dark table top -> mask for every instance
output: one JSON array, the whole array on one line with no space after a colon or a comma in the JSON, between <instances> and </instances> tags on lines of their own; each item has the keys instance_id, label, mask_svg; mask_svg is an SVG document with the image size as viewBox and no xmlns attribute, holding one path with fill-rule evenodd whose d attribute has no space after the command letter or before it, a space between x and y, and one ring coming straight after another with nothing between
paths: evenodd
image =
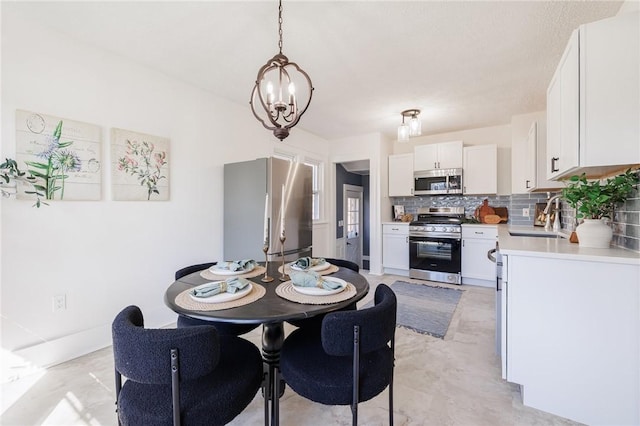
<instances>
[{"instance_id":1,"label":"dark table top","mask_svg":"<svg viewBox=\"0 0 640 426\"><path fill-rule=\"evenodd\" d=\"M268 274L275 280L266 284L260 281L263 275L249 279L253 282L260 284L266 289L266 293L261 299L243 306L228 309L212 311L200 311L190 310L180 307L174 302L177 295L186 289L206 283L210 281L202 277L199 272L188 275L176 281L167 288L165 295L165 304L174 311L183 315L199 319L238 323L267 323L306 318L340 309L360 300L368 293L369 285L365 277L349 269L342 267L336 272L330 275L344 280L352 284L356 289L356 296L344 301L327 305L319 305L303 304L289 301L278 296L275 291L276 287L282 283L279 279L280 274L277 269L281 262L270 262Z\"/></svg>"}]
</instances>

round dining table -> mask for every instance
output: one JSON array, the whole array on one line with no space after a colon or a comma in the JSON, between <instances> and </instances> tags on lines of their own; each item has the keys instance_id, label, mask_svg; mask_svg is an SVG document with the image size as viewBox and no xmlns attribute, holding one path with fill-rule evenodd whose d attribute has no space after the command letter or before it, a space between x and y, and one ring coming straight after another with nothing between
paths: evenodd
<instances>
[{"instance_id":1,"label":"round dining table","mask_svg":"<svg viewBox=\"0 0 640 426\"><path fill-rule=\"evenodd\" d=\"M203 277L200 271L182 277L168 287L165 293L165 304L178 314L197 319L240 324L262 324L262 355L265 367L265 378L263 388L265 403L265 424L275 426L279 425L279 399L281 389L279 367L280 351L285 338L283 322L308 318L345 308L365 297L369 290L369 284L364 276L347 268L339 267L337 271L327 276L339 278L353 285L356 291L355 296L340 302L328 304L307 304L290 301L276 294L276 288L284 282L280 279L282 262L268 262L267 274L275 279L270 282L262 282L263 274L247 279L264 287L266 291L263 297L249 304L227 309L202 311L186 309L176 303L176 297L184 291L211 281Z\"/></svg>"}]
</instances>

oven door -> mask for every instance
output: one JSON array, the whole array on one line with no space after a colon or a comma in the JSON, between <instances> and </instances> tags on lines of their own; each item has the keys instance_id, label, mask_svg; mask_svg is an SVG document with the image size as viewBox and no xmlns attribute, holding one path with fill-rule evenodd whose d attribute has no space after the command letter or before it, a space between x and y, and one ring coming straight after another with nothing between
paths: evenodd
<instances>
[{"instance_id":1,"label":"oven door","mask_svg":"<svg viewBox=\"0 0 640 426\"><path fill-rule=\"evenodd\" d=\"M446 282L460 284L461 274L461 239L446 237L437 237L409 236L409 243L410 277L415 278Z\"/></svg>"}]
</instances>

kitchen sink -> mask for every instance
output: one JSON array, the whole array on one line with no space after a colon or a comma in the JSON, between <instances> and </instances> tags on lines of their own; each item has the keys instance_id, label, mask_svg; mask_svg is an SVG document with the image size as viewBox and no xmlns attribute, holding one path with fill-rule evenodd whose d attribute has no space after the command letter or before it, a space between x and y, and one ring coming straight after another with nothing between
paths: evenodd
<instances>
[{"instance_id":1,"label":"kitchen sink","mask_svg":"<svg viewBox=\"0 0 640 426\"><path fill-rule=\"evenodd\" d=\"M535 237L540 238L562 238L562 236L557 234L544 232L534 232L514 231L509 231L509 234L512 236Z\"/></svg>"}]
</instances>

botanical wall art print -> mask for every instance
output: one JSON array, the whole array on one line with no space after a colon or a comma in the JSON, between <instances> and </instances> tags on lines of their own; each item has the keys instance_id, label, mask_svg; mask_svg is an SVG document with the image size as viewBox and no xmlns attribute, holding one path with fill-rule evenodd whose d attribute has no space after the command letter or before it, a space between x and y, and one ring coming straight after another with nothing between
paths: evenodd
<instances>
[{"instance_id":1,"label":"botanical wall art print","mask_svg":"<svg viewBox=\"0 0 640 426\"><path fill-rule=\"evenodd\" d=\"M18 166L30 177L32 188L25 187L18 191L18 198L34 198L33 192L37 192L42 200L101 200L101 128L95 125L39 113L16 110L16 159Z\"/></svg>"},{"instance_id":2,"label":"botanical wall art print","mask_svg":"<svg viewBox=\"0 0 640 426\"><path fill-rule=\"evenodd\" d=\"M168 161L169 139L137 132L114 128L111 132L112 193L113 200L124 201L164 201L169 200L169 166Z\"/></svg>"}]
</instances>

